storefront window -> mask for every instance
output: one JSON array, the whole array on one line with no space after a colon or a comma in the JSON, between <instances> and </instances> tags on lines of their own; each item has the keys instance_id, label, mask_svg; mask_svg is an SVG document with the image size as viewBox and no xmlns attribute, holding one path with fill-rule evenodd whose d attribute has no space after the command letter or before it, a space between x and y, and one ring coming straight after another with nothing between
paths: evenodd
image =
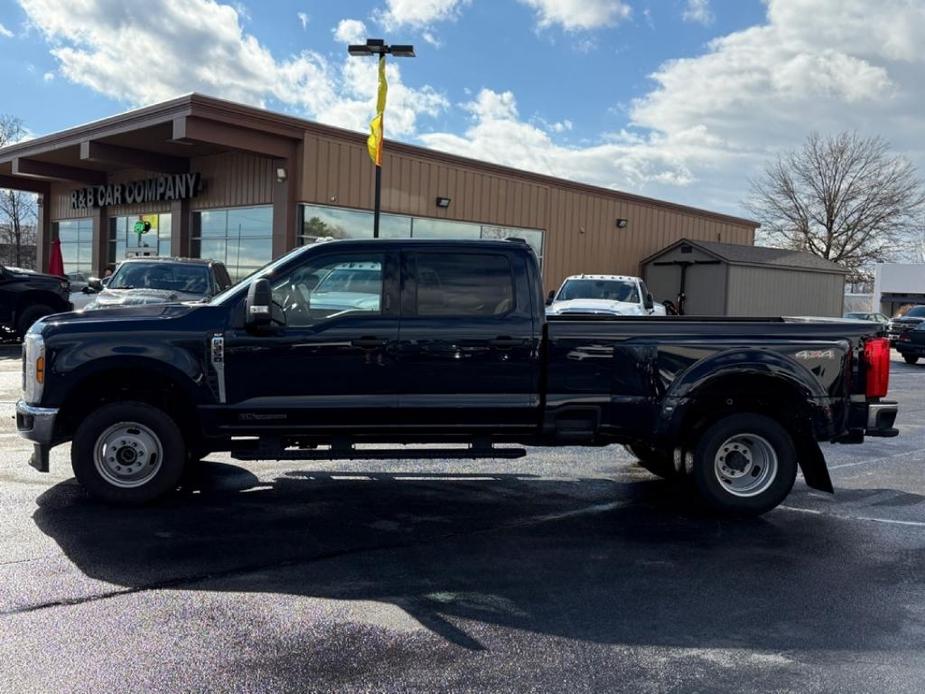
<instances>
[{"instance_id":1,"label":"storefront window","mask_svg":"<svg viewBox=\"0 0 925 694\"><path fill-rule=\"evenodd\" d=\"M224 262L234 282L258 269L272 259L272 206L254 207L201 211L194 212L190 256L211 259Z\"/></svg>"},{"instance_id":2,"label":"storefront window","mask_svg":"<svg viewBox=\"0 0 925 694\"><path fill-rule=\"evenodd\" d=\"M543 253L543 230L495 226L441 219L382 214L380 218L380 238L504 239L513 237L524 239L533 249L541 264ZM303 230L299 237L299 245L304 245L322 239L372 238L373 213L368 211L343 209L314 205L304 205L303 210Z\"/></svg>"},{"instance_id":3,"label":"storefront window","mask_svg":"<svg viewBox=\"0 0 925 694\"><path fill-rule=\"evenodd\" d=\"M412 225L412 238L428 238L481 239L481 229L480 225L440 219L414 218Z\"/></svg>"},{"instance_id":4,"label":"storefront window","mask_svg":"<svg viewBox=\"0 0 925 694\"><path fill-rule=\"evenodd\" d=\"M524 239L534 252L542 266L543 252L543 231L537 230L519 228L495 226L482 226L482 239L496 239L519 238Z\"/></svg>"},{"instance_id":5,"label":"storefront window","mask_svg":"<svg viewBox=\"0 0 925 694\"><path fill-rule=\"evenodd\" d=\"M92 273L92 256L93 226L91 218L60 221L54 223L54 233L60 242L65 273L77 272Z\"/></svg>"},{"instance_id":6,"label":"storefront window","mask_svg":"<svg viewBox=\"0 0 925 694\"><path fill-rule=\"evenodd\" d=\"M142 214L110 218L109 239L109 257L114 262L118 262L128 257L146 256L170 256L171 252L172 219L170 214Z\"/></svg>"}]
</instances>

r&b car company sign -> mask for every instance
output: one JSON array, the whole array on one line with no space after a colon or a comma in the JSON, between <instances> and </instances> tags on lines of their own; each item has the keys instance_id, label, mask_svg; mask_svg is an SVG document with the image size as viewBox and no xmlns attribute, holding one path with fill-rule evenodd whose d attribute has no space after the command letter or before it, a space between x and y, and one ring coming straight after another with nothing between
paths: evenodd
<instances>
[{"instance_id":1,"label":"r&b car company sign","mask_svg":"<svg viewBox=\"0 0 925 694\"><path fill-rule=\"evenodd\" d=\"M202 177L198 172L168 175L137 181L94 186L76 190L71 192L71 209L96 208L104 206L182 200L195 197L199 191Z\"/></svg>"}]
</instances>

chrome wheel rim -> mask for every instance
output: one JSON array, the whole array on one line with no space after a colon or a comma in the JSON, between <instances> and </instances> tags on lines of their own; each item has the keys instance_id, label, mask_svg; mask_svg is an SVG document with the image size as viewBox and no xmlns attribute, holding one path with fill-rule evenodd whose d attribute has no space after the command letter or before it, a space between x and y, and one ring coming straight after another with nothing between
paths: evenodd
<instances>
[{"instance_id":1,"label":"chrome wheel rim","mask_svg":"<svg viewBox=\"0 0 925 694\"><path fill-rule=\"evenodd\" d=\"M778 468L778 457L772 445L762 437L748 432L730 437L720 445L714 459L714 473L723 490L737 497L752 497L765 492L773 483L777 476Z\"/></svg>"},{"instance_id":2,"label":"chrome wheel rim","mask_svg":"<svg viewBox=\"0 0 925 694\"><path fill-rule=\"evenodd\" d=\"M120 422L106 429L97 439L94 449L94 461L97 472L111 485L121 488L134 488L142 486L155 477L161 467L163 459L163 449L160 440L148 426L135 422Z\"/></svg>"}]
</instances>

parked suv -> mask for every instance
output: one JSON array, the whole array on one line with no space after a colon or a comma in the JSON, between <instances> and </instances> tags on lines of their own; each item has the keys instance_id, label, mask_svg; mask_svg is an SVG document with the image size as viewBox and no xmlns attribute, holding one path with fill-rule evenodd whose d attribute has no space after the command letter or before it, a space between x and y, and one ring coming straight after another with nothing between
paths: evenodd
<instances>
[{"instance_id":1,"label":"parked suv","mask_svg":"<svg viewBox=\"0 0 925 694\"><path fill-rule=\"evenodd\" d=\"M0 326L5 331L14 333L21 338L33 323L44 316L56 313L71 311L72 306L69 300L69 284L66 278L19 268L0 266Z\"/></svg>"},{"instance_id":2,"label":"parked suv","mask_svg":"<svg viewBox=\"0 0 925 694\"><path fill-rule=\"evenodd\" d=\"M86 309L99 309L127 305L160 304L208 299L231 286L232 282L223 263L206 259L162 258L140 258L127 260L121 263L94 301L88 305Z\"/></svg>"}]
</instances>

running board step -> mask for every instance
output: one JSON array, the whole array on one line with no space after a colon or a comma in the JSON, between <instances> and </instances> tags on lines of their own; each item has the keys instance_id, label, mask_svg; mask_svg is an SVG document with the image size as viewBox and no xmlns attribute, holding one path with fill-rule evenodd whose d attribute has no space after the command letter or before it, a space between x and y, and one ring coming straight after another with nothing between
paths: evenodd
<instances>
[{"instance_id":1,"label":"running board step","mask_svg":"<svg viewBox=\"0 0 925 694\"><path fill-rule=\"evenodd\" d=\"M396 449L374 449L333 448L329 449L288 449L284 450L246 449L232 451L230 455L233 459L245 461L270 460L375 460L418 459L512 459L524 457L527 451L522 448L489 448L445 449L412 448Z\"/></svg>"}]
</instances>

